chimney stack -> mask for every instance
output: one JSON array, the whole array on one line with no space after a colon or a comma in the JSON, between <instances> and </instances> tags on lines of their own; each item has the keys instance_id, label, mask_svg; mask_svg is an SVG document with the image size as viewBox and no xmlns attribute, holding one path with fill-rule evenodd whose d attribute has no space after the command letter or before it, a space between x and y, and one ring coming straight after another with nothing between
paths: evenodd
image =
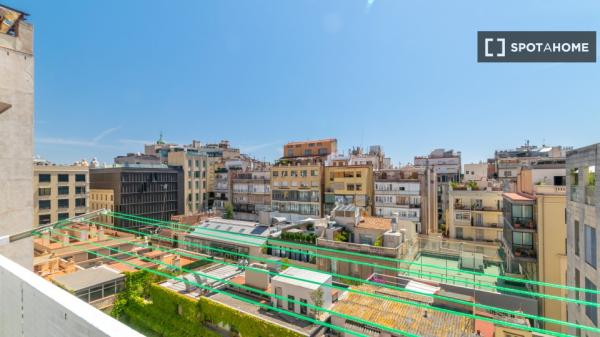
<instances>
[{"instance_id":1,"label":"chimney stack","mask_svg":"<svg viewBox=\"0 0 600 337\"><path fill-rule=\"evenodd\" d=\"M89 238L92 239L96 238L97 234L97 228L95 224L93 224L89 226Z\"/></svg>"},{"instance_id":2,"label":"chimney stack","mask_svg":"<svg viewBox=\"0 0 600 337\"><path fill-rule=\"evenodd\" d=\"M391 231L392 233L396 233L398 232L399 214L398 212L395 212L392 214L393 216L391 220Z\"/></svg>"},{"instance_id":3,"label":"chimney stack","mask_svg":"<svg viewBox=\"0 0 600 337\"><path fill-rule=\"evenodd\" d=\"M102 241L106 239L104 228L105 227L100 226L97 232L97 236L99 241Z\"/></svg>"}]
</instances>

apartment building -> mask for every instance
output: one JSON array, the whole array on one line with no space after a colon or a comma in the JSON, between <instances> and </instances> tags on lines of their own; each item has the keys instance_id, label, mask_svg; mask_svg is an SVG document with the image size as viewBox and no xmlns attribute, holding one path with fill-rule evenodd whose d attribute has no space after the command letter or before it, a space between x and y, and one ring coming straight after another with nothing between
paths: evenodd
<instances>
[{"instance_id":1,"label":"apartment building","mask_svg":"<svg viewBox=\"0 0 600 337\"><path fill-rule=\"evenodd\" d=\"M482 242L499 242L502 240L503 222L503 201L502 192L500 188L487 187L483 189L468 187L464 185L458 186L451 186L449 193L449 205L446 222L448 229L449 238L463 240L470 240Z\"/></svg>"},{"instance_id":2,"label":"apartment building","mask_svg":"<svg viewBox=\"0 0 600 337\"><path fill-rule=\"evenodd\" d=\"M234 218L240 220L257 221L267 225L270 221L271 199L271 174L270 167L262 167L257 169L237 172L232 173L232 199L234 211Z\"/></svg>"},{"instance_id":3,"label":"apartment building","mask_svg":"<svg viewBox=\"0 0 600 337\"><path fill-rule=\"evenodd\" d=\"M337 166L324 166L324 201L323 210L325 215L333 210L337 204L345 205L350 204L359 207L369 215L373 213L374 198L373 187L373 168L371 164L357 165L349 165L349 161L336 161Z\"/></svg>"},{"instance_id":4,"label":"apartment building","mask_svg":"<svg viewBox=\"0 0 600 337\"><path fill-rule=\"evenodd\" d=\"M34 188L33 192L34 206L34 226L47 224L86 213L88 211L89 173L89 169L87 166L75 165L34 165L33 176Z\"/></svg>"},{"instance_id":5,"label":"apartment building","mask_svg":"<svg viewBox=\"0 0 600 337\"><path fill-rule=\"evenodd\" d=\"M295 142L291 142L284 145L283 157L286 158L309 157L316 156L325 157L329 155L337 152L337 139L323 139L321 140L301 141Z\"/></svg>"},{"instance_id":6,"label":"apartment building","mask_svg":"<svg viewBox=\"0 0 600 337\"><path fill-rule=\"evenodd\" d=\"M414 166L433 169L437 178L437 191L438 199L437 203L438 209L438 223L442 225L445 221L445 213L449 206L448 194L450 182L459 182L461 178L461 152L459 151L440 149L435 149L427 156L416 156L414 159Z\"/></svg>"},{"instance_id":7,"label":"apartment building","mask_svg":"<svg viewBox=\"0 0 600 337\"><path fill-rule=\"evenodd\" d=\"M464 164L464 173L462 181L464 182L473 181L480 181L488 179L488 172L489 170L488 163L483 163L474 163Z\"/></svg>"},{"instance_id":8,"label":"apartment building","mask_svg":"<svg viewBox=\"0 0 600 337\"><path fill-rule=\"evenodd\" d=\"M571 149L570 147L554 146L547 146L543 145L540 147L531 145L528 140L525 144L514 149L500 150L495 151L494 161L496 178L503 182L504 192L516 192L516 186L517 178L522 168L530 165L539 160L546 158L564 158L567 150Z\"/></svg>"},{"instance_id":9,"label":"apartment building","mask_svg":"<svg viewBox=\"0 0 600 337\"><path fill-rule=\"evenodd\" d=\"M104 209L112 211L115 211L114 192L112 189L90 189L89 196L89 210L94 211ZM102 223L109 224L113 224L113 217L108 215L100 215L95 219Z\"/></svg>"},{"instance_id":10,"label":"apartment building","mask_svg":"<svg viewBox=\"0 0 600 337\"><path fill-rule=\"evenodd\" d=\"M169 221L171 216L183 213L183 178L180 170L163 165L136 165L120 166L115 164L111 167L95 168L90 170L90 188L95 190L100 189L109 189L113 191L114 197L114 211L148 217L155 219ZM139 228L143 227L142 223L115 218L115 226Z\"/></svg>"},{"instance_id":11,"label":"apartment building","mask_svg":"<svg viewBox=\"0 0 600 337\"><path fill-rule=\"evenodd\" d=\"M598 246L598 230L600 215L600 189L597 169L600 165L600 143L568 151L566 163L567 171L567 186L568 196L566 217L567 221L567 285L575 287L597 290L600 285L600 274L598 266L599 251ZM570 303L568 307L568 318L569 322L599 327L598 308ZM597 294L571 291L568 297L593 302L598 302ZM586 336L573 328L569 333L578 336Z\"/></svg>"},{"instance_id":12,"label":"apartment building","mask_svg":"<svg viewBox=\"0 0 600 337\"><path fill-rule=\"evenodd\" d=\"M371 165L374 171L385 169L392 169L391 158L385 156L385 153L380 145L373 145L369 147L369 151L365 153L361 147L357 147L350 150L348 156L348 165Z\"/></svg>"},{"instance_id":13,"label":"apartment building","mask_svg":"<svg viewBox=\"0 0 600 337\"><path fill-rule=\"evenodd\" d=\"M208 209L208 179L207 175L209 168L209 160L207 156L193 149L185 148L167 152L167 162L170 167L179 167L183 175L183 179L184 213L186 215L195 214L204 211Z\"/></svg>"},{"instance_id":14,"label":"apartment building","mask_svg":"<svg viewBox=\"0 0 600 337\"><path fill-rule=\"evenodd\" d=\"M309 218L319 218L323 216L322 204L323 194L324 161L319 157L305 157L303 158L281 159L271 168L271 207L273 216L278 217L283 217L290 221L297 221Z\"/></svg>"},{"instance_id":15,"label":"apartment building","mask_svg":"<svg viewBox=\"0 0 600 337\"><path fill-rule=\"evenodd\" d=\"M502 242L506 259L506 272L517 274L521 273L528 279L557 284L566 284L566 239L567 234L565 221L566 205L566 189L565 182L566 178L565 159L558 158L554 159L548 159L540 160L529 166L523 168L517 178L516 192L503 192L503 211L504 225ZM542 301L540 303L540 314L550 318L566 320L566 304L550 300ZM553 288L538 287L533 290L556 296L566 296L566 292ZM547 329L560 331L560 327L550 324L546 324Z\"/></svg>"},{"instance_id":16,"label":"apartment building","mask_svg":"<svg viewBox=\"0 0 600 337\"><path fill-rule=\"evenodd\" d=\"M0 16L8 17L0 25L0 50L2 54L0 58L0 131L0 143L2 147L0 154L0 204L0 233L5 234L21 232L30 229L32 223L36 223L39 219L34 219L34 207L31 192L33 188L32 180L33 168L32 160L33 156L34 73L33 36L33 26L28 22L26 13L0 5ZM0 253L27 268L31 268L32 260L32 240L22 240L0 248Z\"/></svg>"},{"instance_id":17,"label":"apartment building","mask_svg":"<svg viewBox=\"0 0 600 337\"><path fill-rule=\"evenodd\" d=\"M437 232L437 195L436 190L437 182L434 171L430 169L410 167L406 167L399 169L394 169L382 170L374 172L374 201L375 215L380 217L391 218L397 213L400 219L414 221L417 226L417 232L424 234L434 233Z\"/></svg>"}]
</instances>

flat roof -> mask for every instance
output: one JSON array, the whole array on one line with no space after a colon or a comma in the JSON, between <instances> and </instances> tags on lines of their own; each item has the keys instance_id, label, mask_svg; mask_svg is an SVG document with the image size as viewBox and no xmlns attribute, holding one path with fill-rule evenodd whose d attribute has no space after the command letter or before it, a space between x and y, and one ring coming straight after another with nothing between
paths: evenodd
<instances>
[{"instance_id":1,"label":"flat roof","mask_svg":"<svg viewBox=\"0 0 600 337\"><path fill-rule=\"evenodd\" d=\"M391 228L391 219L374 217L368 216L364 216L361 220L356 226L358 228L369 229L386 230L390 230Z\"/></svg>"},{"instance_id":2,"label":"flat roof","mask_svg":"<svg viewBox=\"0 0 600 337\"><path fill-rule=\"evenodd\" d=\"M291 267L285 270L278 275L272 278L272 280L284 283L314 290L320 287L320 285L326 283L331 279L331 275L313 271ZM313 281L309 282L303 281L286 277L281 275L293 276L292 277ZM312 283L313 282L317 282L320 284Z\"/></svg>"},{"instance_id":3,"label":"flat roof","mask_svg":"<svg viewBox=\"0 0 600 337\"><path fill-rule=\"evenodd\" d=\"M503 196L510 199L514 201L535 201L535 199L527 197L523 195L517 193L511 192L505 192L507 193L503 193Z\"/></svg>"},{"instance_id":4,"label":"flat roof","mask_svg":"<svg viewBox=\"0 0 600 337\"><path fill-rule=\"evenodd\" d=\"M71 291L77 291L88 288L108 282L123 279L125 276L112 269L103 265L101 266L82 270L54 277L53 281L61 285L65 288Z\"/></svg>"},{"instance_id":5,"label":"flat roof","mask_svg":"<svg viewBox=\"0 0 600 337\"><path fill-rule=\"evenodd\" d=\"M219 241L231 242L235 244L262 245L265 243L269 234L269 227L255 222L242 221L216 218L211 218L196 226L190 234L193 236L204 237L208 239Z\"/></svg>"}]
</instances>

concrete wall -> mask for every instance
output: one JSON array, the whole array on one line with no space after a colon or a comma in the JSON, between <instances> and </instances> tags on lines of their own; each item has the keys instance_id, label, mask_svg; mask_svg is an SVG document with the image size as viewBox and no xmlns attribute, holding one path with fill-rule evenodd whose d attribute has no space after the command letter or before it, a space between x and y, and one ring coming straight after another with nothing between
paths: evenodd
<instances>
[{"instance_id":1,"label":"concrete wall","mask_svg":"<svg viewBox=\"0 0 600 337\"><path fill-rule=\"evenodd\" d=\"M100 337L115 336L144 337L142 335L124 325L60 288L47 281L5 257L0 256L0 307L0 336L21 336L34 337L38 336L51 337Z\"/></svg>"},{"instance_id":2,"label":"concrete wall","mask_svg":"<svg viewBox=\"0 0 600 337\"><path fill-rule=\"evenodd\" d=\"M0 34L0 102L9 103L12 107L0 114L0 177L0 235L6 235L32 228L33 218L33 198L32 194L33 186L32 182L33 170L33 123L34 101L34 69L33 46L33 27L27 23L18 22L18 37ZM5 247L0 247L0 254L4 255L31 269L33 252L31 240L23 240Z\"/></svg>"}]
</instances>

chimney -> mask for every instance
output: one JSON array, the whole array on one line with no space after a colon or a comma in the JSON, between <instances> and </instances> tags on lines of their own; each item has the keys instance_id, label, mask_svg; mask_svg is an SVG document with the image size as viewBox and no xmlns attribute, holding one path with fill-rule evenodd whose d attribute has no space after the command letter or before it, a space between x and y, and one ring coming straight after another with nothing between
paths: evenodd
<instances>
[{"instance_id":1,"label":"chimney","mask_svg":"<svg viewBox=\"0 0 600 337\"><path fill-rule=\"evenodd\" d=\"M97 228L95 224L93 224L89 226L89 238L92 239L93 239L97 237Z\"/></svg>"},{"instance_id":2,"label":"chimney","mask_svg":"<svg viewBox=\"0 0 600 337\"><path fill-rule=\"evenodd\" d=\"M392 213L393 216L391 222L391 231L392 233L396 233L398 232L399 214L398 212L396 212Z\"/></svg>"},{"instance_id":3,"label":"chimney","mask_svg":"<svg viewBox=\"0 0 600 337\"><path fill-rule=\"evenodd\" d=\"M104 227L100 226L97 232L97 236L99 241L105 240L106 238L105 234Z\"/></svg>"}]
</instances>

